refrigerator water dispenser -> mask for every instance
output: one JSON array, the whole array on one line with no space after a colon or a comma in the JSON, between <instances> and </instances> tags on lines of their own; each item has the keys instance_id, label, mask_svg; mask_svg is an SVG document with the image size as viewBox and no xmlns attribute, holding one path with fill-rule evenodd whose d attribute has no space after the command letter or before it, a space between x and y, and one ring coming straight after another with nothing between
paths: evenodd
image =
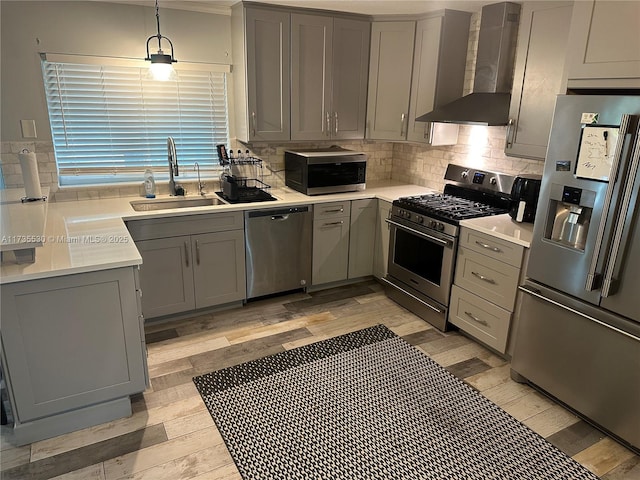
<instances>
[{"instance_id":1,"label":"refrigerator water dispenser","mask_svg":"<svg viewBox=\"0 0 640 480\"><path fill-rule=\"evenodd\" d=\"M593 192L571 187L563 186L560 195L551 197L548 214L545 237L573 249L584 250L589 229L593 206ZM560 191L559 187L552 190Z\"/></svg>"}]
</instances>

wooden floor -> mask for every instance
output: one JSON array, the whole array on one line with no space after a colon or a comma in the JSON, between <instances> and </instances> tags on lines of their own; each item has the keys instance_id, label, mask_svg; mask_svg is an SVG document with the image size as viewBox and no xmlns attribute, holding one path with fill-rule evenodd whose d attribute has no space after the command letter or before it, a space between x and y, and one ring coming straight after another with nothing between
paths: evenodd
<instances>
[{"instance_id":1,"label":"wooden floor","mask_svg":"<svg viewBox=\"0 0 640 480\"><path fill-rule=\"evenodd\" d=\"M381 323L425 352L435 360L593 472L607 480L640 479L640 457L534 390L510 380L509 363L473 341L455 332L442 333L388 299L377 282L372 281L309 294L300 293L252 302L241 308L148 326L147 335L151 388L133 399L134 414L130 417L22 447L12 447L4 426L1 453L2 479L71 479L94 480L137 479L152 480L213 479L240 480L240 476L207 410L192 381L193 376Z\"/></svg>"}]
</instances>

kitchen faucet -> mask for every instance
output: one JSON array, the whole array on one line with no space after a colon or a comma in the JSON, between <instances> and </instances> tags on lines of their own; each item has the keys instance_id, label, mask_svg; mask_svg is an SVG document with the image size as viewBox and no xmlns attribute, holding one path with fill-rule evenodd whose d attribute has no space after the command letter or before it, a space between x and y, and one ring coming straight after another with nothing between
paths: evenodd
<instances>
[{"instance_id":1,"label":"kitchen faucet","mask_svg":"<svg viewBox=\"0 0 640 480\"><path fill-rule=\"evenodd\" d=\"M198 162L194 162L194 170L197 170L198 184L198 190L200 195L203 196L205 195L204 188L205 184L201 182L200 172L200 168Z\"/></svg>"},{"instance_id":2,"label":"kitchen faucet","mask_svg":"<svg viewBox=\"0 0 640 480\"><path fill-rule=\"evenodd\" d=\"M177 157L177 153L175 143L173 137L169 136L167 139L168 159L169 167L169 188L171 196L184 196L184 188L180 186L175 184L174 175L179 177L179 170Z\"/></svg>"}]
</instances>

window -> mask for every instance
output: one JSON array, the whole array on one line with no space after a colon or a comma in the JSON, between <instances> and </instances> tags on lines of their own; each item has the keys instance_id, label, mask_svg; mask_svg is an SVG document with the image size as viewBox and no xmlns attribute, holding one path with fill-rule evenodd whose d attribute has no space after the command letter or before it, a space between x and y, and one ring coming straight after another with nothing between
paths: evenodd
<instances>
[{"instance_id":1,"label":"window","mask_svg":"<svg viewBox=\"0 0 640 480\"><path fill-rule=\"evenodd\" d=\"M168 175L167 152L167 137L172 136L175 140L181 172L191 171L196 160L203 170L218 168L216 144L229 144L227 89L227 75L225 71L207 71L207 65L178 71L178 80L165 82L153 80L147 77L148 66L136 62L136 66L124 65L106 65L60 62L44 60L42 65L45 89L60 185L85 185L127 182L142 182L144 169L151 168L158 179Z\"/></svg>"}]
</instances>

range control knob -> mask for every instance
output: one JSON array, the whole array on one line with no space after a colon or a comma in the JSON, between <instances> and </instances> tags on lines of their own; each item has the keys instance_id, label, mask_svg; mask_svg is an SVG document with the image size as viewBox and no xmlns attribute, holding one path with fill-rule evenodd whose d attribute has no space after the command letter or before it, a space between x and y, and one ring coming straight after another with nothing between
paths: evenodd
<instances>
[{"instance_id":1,"label":"range control knob","mask_svg":"<svg viewBox=\"0 0 640 480\"><path fill-rule=\"evenodd\" d=\"M443 230L444 232L445 227L443 223L439 222L438 221L436 228L437 230L442 232Z\"/></svg>"},{"instance_id":2,"label":"range control knob","mask_svg":"<svg viewBox=\"0 0 640 480\"><path fill-rule=\"evenodd\" d=\"M491 177L489 181L490 184L492 185L496 185L497 183L497 179L495 177Z\"/></svg>"},{"instance_id":3,"label":"range control knob","mask_svg":"<svg viewBox=\"0 0 640 480\"><path fill-rule=\"evenodd\" d=\"M416 215L416 220L419 224L423 224L424 223L424 219L423 217L418 215L417 217Z\"/></svg>"},{"instance_id":4,"label":"range control knob","mask_svg":"<svg viewBox=\"0 0 640 480\"><path fill-rule=\"evenodd\" d=\"M433 220L430 220L428 226L433 229L436 229L437 225L437 222Z\"/></svg>"},{"instance_id":5,"label":"range control knob","mask_svg":"<svg viewBox=\"0 0 640 480\"><path fill-rule=\"evenodd\" d=\"M466 170L461 173L461 177L464 179L468 178L468 174L469 174L468 170Z\"/></svg>"}]
</instances>

